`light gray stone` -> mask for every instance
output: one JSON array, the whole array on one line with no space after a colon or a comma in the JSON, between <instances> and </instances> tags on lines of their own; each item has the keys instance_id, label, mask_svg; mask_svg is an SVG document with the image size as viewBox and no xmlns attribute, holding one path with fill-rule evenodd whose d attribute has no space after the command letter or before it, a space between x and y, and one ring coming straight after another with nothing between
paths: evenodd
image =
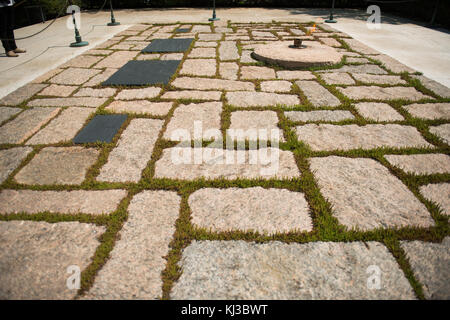
<instances>
[{"instance_id":1,"label":"light gray stone","mask_svg":"<svg viewBox=\"0 0 450 320\"><path fill-rule=\"evenodd\" d=\"M98 63L95 67L98 68L120 68L135 57L136 55L137 57L138 52L132 51L118 51L113 53Z\"/></svg>"},{"instance_id":2,"label":"light gray stone","mask_svg":"<svg viewBox=\"0 0 450 320\"><path fill-rule=\"evenodd\" d=\"M450 215L450 183L441 183L437 184L430 184L420 187L420 192L424 197L430 201L434 202L439 205L442 210L443 214Z\"/></svg>"},{"instance_id":3,"label":"light gray stone","mask_svg":"<svg viewBox=\"0 0 450 320\"><path fill-rule=\"evenodd\" d=\"M245 241L194 241L184 250L179 264L182 269L182 275L171 291L171 299L223 299L228 300L237 299L241 300L263 299L290 300L335 299L415 299L414 293L409 283L393 257L380 242L352 242L348 243L316 242L306 244L273 242L259 244ZM380 289L370 289L367 284L368 275L367 268L373 265L380 267L382 278Z\"/></svg>"},{"instance_id":4,"label":"light gray stone","mask_svg":"<svg viewBox=\"0 0 450 320\"><path fill-rule=\"evenodd\" d=\"M110 77L116 72L119 70L115 68L106 68L102 73L98 74L93 77L87 82L83 84L83 87L90 87L99 85Z\"/></svg>"},{"instance_id":5,"label":"light gray stone","mask_svg":"<svg viewBox=\"0 0 450 320\"><path fill-rule=\"evenodd\" d=\"M300 104L300 101L296 95L280 94L275 93L259 92L227 92L226 95L229 104L238 107L268 106L274 106L278 105L291 106Z\"/></svg>"},{"instance_id":6,"label":"light gray stone","mask_svg":"<svg viewBox=\"0 0 450 320\"><path fill-rule=\"evenodd\" d=\"M4 97L0 99L0 105L8 105L13 106L18 105L27 100L47 86L46 84L42 84L30 83L18 89Z\"/></svg>"},{"instance_id":7,"label":"light gray stone","mask_svg":"<svg viewBox=\"0 0 450 320\"><path fill-rule=\"evenodd\" d=\"M222 41L219 46L219 57L221 61L231 60L235 60L239 59L239 55L237 47L235 41Z\"/></svg>"},{"instance_id":8,"label":"light gray stone","mask_svg":"<svg viewBox=\"0 0 450 320\"><path fill-rule=\"evenodd\" d=\"M296 81L296 83L303 92L307 98L313 105L317 107L328 106L337 106L341 104L340 100L332 94L326 89L318 83L314 81Z\"/></svg>"},{"instance_id":9,"label":"light gray stone","mask_svg":"<svg viewBox=\"0 0 450 320\"><path fill-rule=\"evenodd\" d=\"M354 74L359 74L357 73L366 74L375 74L380 75L387 74L387 71L374 64L366 64L362 65L345 65L342 67L337 69L333 69L317 71L319 73L324 73L333 72L342 73L346 72Z\"/></svg>"},{"instance_id":10,"label":"light gray stone","mask_svg":"<svg viewBox=\"0 0 450 320\"><path fill-rule=\"evenodd\" d=\"M190 58L215 58L216 56L216 48L204 47L196 47L192 49L188 56Z\"/></svg>"},{"instance_id":11,"label":"light gray stone","mask_svg":"<svg viewBox=\"0 0 450 320\"><path fill-rule=\"evenodd\" d=\"M340 84L351 85L355 84L355 81L346 73L335 73L332 72L328 73L324 73L320 74L321 78L328 84L331 85Z\"/></svg>"},{"instance_id":12,"label":"light gray stone","mask_svg":"<svg viewBox=\"0 0 450 320\"><path fill-rule=\"evenodd\" d=\"M216 79L194 78L186 77L177 77L171 84L176 87L185 89L206 90L218 90L241 91L254 91L255 87L253 83L249 82L241 81L228 80Z\"/></svg>"},{"instance_id":13,"label":"light gray stone","mask_svg":"<svg viewBox=\"0 0 450 320\"><path fill-rule=\"evenodd\" d=\"M264 141L264 138L260 135L258 130L266 129L266 138L271 140L277 138L281 141L284 141L282 130L278 128L278 118L276 112L272 111L236 111L231 113L231 121L230 128L236 132L241 129L244 134L234 136L235 140L243 141L246 139L256 141L258 138ZM276 130L277 137L272 134L272 130Z\"/></svg>"},{"instance_id":14,"label":"light gray stone","mask_svg":"<svg viewBox=\"0 0 450 320\"><path fill-rule=\"evenodd\" d=\"M196 104L192 103L188 105L181 105L176 108L173 116L170 121L164 134L164 138L176 141L184 141L206 139L210 139L217 135L210 130L220 130L221 124L222 102L207 102Z\"/></svg>"},{"instance_id":15,"label":"light gray stone","mask_svg":"<svg viewBox=\"0 0 450 320\"><path fill-rule=\"evenodd\" d=\"M93 111L91 108L70 107L62 111L60 115L49 123L46 127L41 130L30 139L25 143L31 145L44 144L52 144L71 140L83 126L86 121Z\"/></svg>"},{"instance_id":16,"label":"light gray stone","mask_svg":"<svg viewBox=\"0 0 450 320\"><path fill-rule=\"evenodd\" d=\"M296 130L299 140L306 142L314 151L335 150L348 150L361 148L367 150L381 147L404 148L416 147L419 148L430 148L434 146L425 141L415 127L392 124L380 125L382 124L371 124L363 126L354 125L350 125L312 124L307 124L302 126L297 126Z\"/></svg>"},{"instance_id":17,"label":"light gray stone","mask_svg":"<svg viewBox=\"0 0 450 320\"><path fill-rule=\"evenodd\" d=\"M292 83L288 81L280 80L277 80L273 81L265 81L261 82L261 90L267 92L289 92L291 91Z\"/></svg>"},{"instance_id":18,"label":"light gray stone","mask_svg":"<svg viewBox=\"0 0 450 320\"><path fill-rule=\"evenodd\" d=\"M269 67L251 66L243 66L242 68L241 66L241 71L240 78L248 80L249 79L272 79L276 78L274 69L268 68Z\"/></svg>"},{"instance_id":19,"label":"light gray stone","mask_svg":"<svg viewBox=\"0 0 450 320\"><path fill-rule=\"evenodd\" d=\"M430 243L419 241L401 241L401 246L405 251L407 257L411 265L414 274L422 284L424 294L425 298L435 300L450 300L450 282L448 281L450 278L450 237L445 237L441 243Z\"/></svg>"},{"instance_id":20,"label":"light gray stone","mask_svg":"<svg viewBox=\"0 0 450 320\"><path fill-rule=\"evenodd\" d=\"M309 71L299 71L281 70L283 71L278 71L276 72L277 78L285 80L313 80L317 78Z\"/></svg>"},{"instance_id":21,"label":"light gray stone","mask_svg":"<svg viewBox=\"0 0 450 320\"><path fill-rule=\"evenodd\" d=\"M141 179L141 175L152 155L153 149L164 121L151 119L133 119L120 137L117 147L113 149L109 155L107 163L101 168L99 176L97 178L98 181L120 182L137 182Z\"/></svg>"},{"instance_id":22,"label":"light gray stone","mask_svg":"<svg viewBox=\"0 0 450 320\"><path fill-rule=\"evenodd\" d=\"M407 111L413 116L418 118L430 120L439 119L443 119L450 120L450 103L429 103L425 104L416 104L406 105L402 107Z\"/></svg>"},{"instance_id":23,"label":"light gray stone","mask_svg":"<svg viewBox=\"0 0 450 320\"><path fill-rule=\"evenodd\" d=\"M436 94L444 98L450 98L450 88L447 87L435 81L424 76L412 75L412 77L417 79L428 89L432 91Z\"/></svg>"},{"instance_id":24,"label":"light gray stone","mask_svg":"<svg viewBox=\"0 0 450 320\"><path fill-rule=\"evenodd\" d=\"M200 34L198 35L198 39L202 41L217 41L221 39L222 37L222 35L220 34L214 34L210 33L208 34Z\"/></svg>"},{"instance_id":25,"label":"light gray stone","mask_svg":"<svg viewBox=\"0 0 450 320\"><path fill-rule=\"evenodd\" d=\"M84 181L87 170L95 163L100 151L91 148L89 149L81 147L48 147L43 149L23 168L15 175L15 180L19 183L33 185L51 185L55 184L64 185L79 185Z\"/></svg>"},{"instance_id":26,"label":"light gray stone","mask_svg":"<svg viewBox=\"0 0 450 320\"><path fill-rule=\"evenodd\" d=\"M0 184L4 182L12 172L16 169L32 150L32 148L26 147L18 147L15 148L0 150Z\"/></svg>"},{"instance_id":27,"label":"light gray stone","mask_svg":"<svg viewBox=\"0 0 450 320\"><path fill-rule=\"evenodd\" d=\"M99 107L103 104L108 100L107 98L87 97L70 97L68 98L58 98L40 99L36 99L28 102L28 106L35 107L52 107L50 106L59 107L88 107L95 108Z\"/></svg>"},{"instance_id":28,"label":"light gray stone","mask_svg":"<svg viewBox=\"0 0 450 320\"><path fill-rule=\"evenodd\" d=\"M216 59L186 59L183 64L180 74L184 75L203 76L216 76Z\"/></svg>"},{"instance_id":29,"label":"light gray stone","mask_svg":"<svg viewBox=\"0 0 450 320\"><path fill-rule=\"evenodd\" d=\"M441 140L450 145L450 124L444 124L442 125L429 127L429 131L439 137Z\"/></svg>"},{"instance_id":30,"label":"light gray stone","mask_svg":"<svg viewBox=\"0 0 450 320\"><path fill-rule=\"evenodd\" d=\"M292 231L312 231L312 222L308 205L303 194L282 189L264 189L260 187L254 188L240 188L218 189L209 188L201 189L193 193L189 198L189 205L192 211L192 223L197 226L209 230L222 232L239 230L244 231L248 231L252 230L264 234L270 234L287 232Z\"/></svg>"},{"instance_id":31,"label":"light gray stone","mask_svg":"<svg viewBox=\"0 0 450 320\"><path fill-rule=\"evenodd\" d=\"M407 173L417 174L418 175L426 175L442 173L450 173L450 156L443 154L415 154L413 155L386 155L384 156L391 165L399 168Z\"/></svg>"},{"instance_id":32,"label":"light gray stone","mask_svg":"<svg viewBox=\"0 0 450 320\"><path fill-rule=\"evenodd\" d=\"M116 97L114 98L117 100L130 100L145 99L149 99L157 97L160 93L162 89L158 87L145 87L147 88L137 89L127 89L120 91Z\"/></svg>"},{"instance_id":33,"label":"light gray stone","mask_svg":"<svg viewBox=\"0 0 450 320\"><path fill-rule=\"evenodd\" d=\"M209 180L218 179L223 179L232 180L240 178L247 179L271 179L275 178L284 179L289 179L300 176L293 154L289 151L285 151L275 148L263 148L248 151L242 150L228 150L213 148L193 148L175 147L164 150L161 158L157 161L155 171L155 178L162 178L192 180L204 178Z\"/></svg>"},{"instance_id":34,"label":"light gray stone","mask_svg":"<svg viewBox=\"0 0 450 320\"><path fill-rule=\"evenodd\" d=\"M379 121L400 121L404 120L403 116L394 109L389 105L385 103L367 102L355 103L355 107L359 114L365 118L370 120Z\"/></svg>"},{"instance_id":35,"label":"light gray stone","mask_svg":"<svg viewBox=\"0 0 450 320\"><path fill-rule=\"evenodd\" d=\"M234 62L221 62L219 66L219 71L221 78L229 80L237 80L238 76L237 76L239 68L238 64Z\"/></svg>"},{"instance_id":36,"label":"light gray stone","mask_svg":"<svg viewBox=\"0 0 450 320\"><path fill-rule=\"evenodd\" d=\"M318 110L316 111L303 112L301 111L294 111L284 112L287 118L292 121L303 122L320 121L324 121L337 122L350 119L354 119L354 117L350 111L342 110L337 110L333 111L329 110Z\"/></svg>"},{"instance_id":37,"label":"light gray stone","mask_svg":"<svg viewBox=\"0 0 450 320\"><path fill-rule=\"evenodd\" d=\"M168 254L171 240L175 231L175 222L179 215L181 198L175 192L163 191L144 191L133 197L128 208L128 218L119 234L120 240L117 241L108 261L98 273L93 286L84 298L89 299L157 299L162 297L162 284L161 273L165 268L167 262L164 257Z\"/></svg>"},{"instance_id":38,"label":"light gray stone","mask_svg":"<svg viewBox=\"0 0 450 320\"><path fill-rule=\"evenodd\" d=\"M394 84L405 84L408 83L399 76L383 75L366 74L360 73L355 73L354 72L353 77L357 80L364 83L386 84L396 85Z\"/></svg>"},{"instance_id":39,"label":"light gray stone","mask_svg":"<svg viewBox=\"0 0 450 320\"><path fill-rule=\"evenodd\" d=\"M254 59L252 57L252 51L250 50L243 50L242 53L240 61L242 63L255 63L258 61Z\"/></svg>"},{"instance_id":40,"label":"light gray stone","mask_svg":"<svg viewBox=\"0 0 450 320\"><path fill-rule=\"evenodd\" d=\"M168 91L164 93L161 97L163 99L167 99L176 100L183 99L204 100L220 100L221 98L222 92L218 91L208 91L186 90L180 90L178 91Z\"/></svg>"},{"instance_id":41,"label":"light gray stone","mask_svg":"<svg viewBox=\"0 0 450 320\"><path fill-rule=\"evenodd\" d=\"M112 102L109 106L104 109L106 110L118 113L124 113L145 114L149 114L157 116L163 116L167 114L173 106L173 102L151 102L147 100L143 100L127 101L118 100Z\"/></svg>"},{"instance_id":42,"label":"light gray stone","mask_svg":"<svg viewBox=\"0 0 450 320\"><path fill-rule=\"evenodd\" d=\"M81 55L71 59L71 60L65 63L60 66L62 68L70 67L85 68L89 68L93 66L96 63L103 59L104 57L99 56L87 55Z\"/></svg>"},{"instance_id":43,"label":"light gray stone","mask_svg":"<svg viewBox=\"0 0 450 320\"><path fill-rule=\"evenodd\" d=\"M358 100L368 99L375 100L387 100L404 99L414 101L431 98L425 95L418 91L414 88L410 87L390 87L368 86L353 86L355 87L339 88L341 87L336 88L345 95L351 99Z\"/></svg>"},{"instance_id":44,"label":"light gray stone","mask_svg":"<svg viewBox=\"0 0 450 320\"><path fill-rule=\"evenodd\" d=\"M0 124L9 119L20 112L24 110L19 108L4 107L0 107Z\"/></svg>"},{"instance_id":45,"label":"light gray stone","mask_svg":"<svg viewBox=\"0 0 450 320\"><path fill-rule=\"evenodd\" d=\"M0 143L4 143L17 144L22 143L28 138L35 133L46 123L52 118L56 116L60 109L58 108L35 108L27 110L23 112L13 120L0 127Z\"/></svg>"},{"instance_id":46,"label":"light gray stone","mask_svg":"<svg viewBox=\"0 0 450 320\"><path fill-rule=\"evenodd\" d=\"M76 97L108 97L106 98L113 96L116 92L117 90L113 88L96 89L90 88L81 88L78 92L73 95Z\"/></svg>"},{"instance_id":47,"label":"light gray stone","mask_svg":"<svg viewBox=\"0 0 450 320\"><path fill-rule=\"evenodd\" d=\"M79 86L70 86L53 84L47 87L38 94L41 96L49 96L66 97L70 96L78 87Z\"/></svg>"},{"instance_id":48,"label":"light gray stone","mask_svg":"<svg viewBox=\"0 0 450 320\"><path fill-rule=\"evenodd\" d=\"M48 81L55 84L74 85L80 85L86 82L91 78L101 72L101 70L94 69L74 68L68 68L55 76ZM116 68L118 66L112 66ZM108 56L105 60L109 58Z\"/></svg>"},{"instance_id":49,"label":"light gray stone","mask_svg":"<svg viewBox=\"0 0 450 320\"><path fill-rule=\"evenodd\" d=\"M398 228L410 226L417 227L427 227L434 226L434 221L426 208L400 180L391 174L388 169L373 159L363 158L349 158L333 156L310 159L311 168L316 178L321 191L324 196L333 206L333 215L338 219L339 223L350 229L354 228L365 231L380 228Z\"/></svg>"},{"instance_id":50,"label":"light gray stone","mask_svg":"<svg viewBox=\"0 0 450 320\"><path fill-rule=\"evenodd\" d=\"M100 243L98 239L105 231L104 227L91 224L84 224L77 222L65 222L55 223L24 221L0 221L0 271L0 299L27 299L74 299L78 291L68 289L66 282L70 275L67 270L69 266L78 266L82 271L89 265L97 247Z\"/></svg>"},{"instance_id":51,"label":"light gray stone","mask_svg":"<svg viewBox=\"0 0 450 320\"><path fill-rule=\"evenodd\" d=\"M35 214L45 212L68 214L76 214L80 213L96 215L101 214L110 214L116 210L120 202L127 194L127 190L112 190L90 191L81 190L67 191L44 191L22 190L2 190L0 193L0 213L6 214L17 213L22 213Z\"/></svg>"},{"instance_id":52,"label":"light gray stone","mask_svg":"<svg viewBox=\"0 0 450 320\"><path fill-rule=\"evenodd\" d=\"M404 72L413 73L415 72L415 70L401 63L395 59L387 55L381 54L383 55L378 55L374 57L374 59L379 61L380 62L388 69L395 73L400 73Z\"/></svg>"},{"instance_id":53,"label":"light gray stone","mask_svg":"<svg viewBox=\"0 0 450 320\"><path fill-rule=\"evenodd\" d=\"M346 62L351 63L370 63L370 62L367 58L355 57L347 57Z\"/></svg>"}]
</instances>

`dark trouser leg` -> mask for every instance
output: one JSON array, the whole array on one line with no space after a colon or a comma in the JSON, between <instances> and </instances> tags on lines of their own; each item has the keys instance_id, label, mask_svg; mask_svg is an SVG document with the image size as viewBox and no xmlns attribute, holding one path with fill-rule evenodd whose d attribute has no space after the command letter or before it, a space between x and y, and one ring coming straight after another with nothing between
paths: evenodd
<instances>
[{"instance_id":1,"label":"dark trouser leg","mask_svg":"<svg viewBox=\"0 0 450 320\"><path fill-rule=\"evenodd\" d=\"M13 8L10 6L6 7L0 8L0 36L2 40L3 47L4 47L6 52L11 51L17 49L17 47L14 38L14 15Z\"/></svg>"}]
</instances>

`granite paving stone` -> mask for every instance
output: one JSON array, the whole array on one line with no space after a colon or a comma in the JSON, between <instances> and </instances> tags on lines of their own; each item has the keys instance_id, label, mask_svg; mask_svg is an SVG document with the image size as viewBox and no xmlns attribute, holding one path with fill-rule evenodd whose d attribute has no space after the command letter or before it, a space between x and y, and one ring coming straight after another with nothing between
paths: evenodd
<instances>
[{"instance_id":1,"label":"granite paving stone","mask_svg":"<svg viewBox=\"0 0 450 320\"><path fill-rule=\"evenodd\" d=\"M220 100L222 93L223 92L217 91L208 91L188 90L181 90L177 91L167 91L160 97L163 99L170 99L175 100L182 99L205 100Z\"/></svg>"},{"instance_id":2,"label":"granite paving stone","mask_svg":"<svg viewBox=\"0 0 450 320\"><path fill-rule=\"evenodd\" d=\"M302 111L292 111L284 112L287 118L292 121L300 122L323 121L337 122L345 120L350 120L355 118L350 111L342 110L318 110L316 111L310 111L306 112Z\"/></svg>"},{"instance_id":3,"label":"granite paving stone","mask_svg":"<svg viewBox=\"0 0 450 320\"><path fill-rule=\"evenodd\" d=\"M71 67L63 71L52 78L48 81L51 83L67 85L80 85L88 81L88 80L101 72L101 70L93 69L75 68ZM111 67L116 67L115 65ZM106 58L107 59L110 57Z\"/></svg>"},{"instance_id":4,"label":"granite paving stone","mask_svg":"<svg viewBox=\"0 0 450 320\"><path fill-rule=\"evenodd\" d=\"M254 66L243 66L242 68L241 66L241 71L240 78L248 80L249 79L272 79L276 78L274 69L266 67Z\"/></svg>"},{"instance_id":5,"label":"granite paving stone","mask_svg":"<svg viewBox=\"0 0 450 320\"><path fill-rule=\"evenodd\" d=\"M14 116L20 112L24 110L19 108L5 107L0 107L0 124Z\"/></svg>"},{"instance_id":6,"label":"granite paving stone","mask_svg":"<svg viewBox=\"0 0 450 320\"><path fill-rule=\"evenodd\" d=\"M387 100L404 99L414 101L430 98L430 97L425 95L418 91L414 88L410 87L389 87L367 86L357 86L353 87L342 88L338 87L337 89L342 93L351 99L358 100L368 99L375 100Z\"/></svg>"},{"instance_id":7,"label":"granite paving stone","mask_svg":"<svg viewBox=\"0 0 450 320\"><path fill-rule=\"evenodd\" d=\"M300 104L299 98L295 95L282 94L263 92L245 92L227 92L226 95L229 104L238 107L268 106L273 106L280 105L291 106Z\"/></svg>"},{"instance_id":8,"label":"granite paving stone","mask_svg":"<svg viewBox=\"0 0 450 320\"><path fill-rule=\"evenodd\" d=\"M189 77L177 77L172 83L173 86L184 89L207 90L218 90L241 91L248 91L255 90L254 84L250 82L216 79L193 78Z\"/></svg>"},{"instance_id":9,"label":"granite paving stone","mask_svg":"<svg viewBox=\"0 0 450 320\"><path fill-rule=\"evenodd\" d=\"M19 167L19 166L32 150L32 148L28 147L17 147L8 149L0 150L0 184L3 183L14 170Z\"/></svg>"},{"instance_id":10,"label":"granite paving stone","mask_svg":"<svg viewBox=\"0 0 450 320\"><path fill-rule=\"evenodd\" d=\"M320 75L323 80L328 84L331 85L340 84L351 85L355 84L355 81L346 73L335 73L332 72L328 73L323 73Z\"/></svg>"},{"instance_id":11,"label":"granite paving stone","mask_svg":"<svg viewBox=\"0 0 450 320\"><path fill-rule=\"evenodd\" d=\"M109 78L120 69L112 68L106 68L103 72L97 75L92 78L87 82L83 84L83 87L90 87L99 85L103 82Z\"/></svg>"},{"instance_id":12,"label":"granite paving stone","mask_svg":"<svg viewBox=\"0 0 450 320\"><path fill-rule=\"evenodd\" d=\"M234 62L221 62L219 65L219 73L221 77L221 78L229 80L237 80L238 76L239 65Z\"/></svg>"},{"instance_id":13,"label":"granite paving stone","mask_svg":"<svg viewBox=\"0 0 450 320\"><path fill-rule=\"evenodd\" d=\"M236 60L240 58L239 55L237 46L235 41L222 41L219 46L219 57L221 61L232 60Z\"/></svg>"},{"instance_id":14,"label":"granite paving stone","mask_svg":"<svg viewBox=\"0 0 450 320\"><path fill-rule=\"evenodd\" d=\"M231 129L235 132L243 131L241 135L234 136L233 139L242 141L246 139L248 140L265 139L259 134L259 130L266 130L266 139L272 140L276 137L272 135L272 130L278 130L277 139L281 141L284 141L282 130L278 128L278 117L275 111L235 111L231 113L231 123L229 129Z\"/></svg>"},{"instance_id":15,"label":"granite paving stone","mask_svg":"<svg viewBox=\"0 0 450 320\"><path fill-rule=\"evenodd\" d=\"M329 106L333 107L341 104L340 100L332 94L326 89L318 83L314 81L296 81L296 83L303 92L309 101L316 107Z\"/></svg>"},{"instance_id":16,"label":"granite paving stone","mask_svg":"<svg viewBox=\"0 0 450 320\"><path fill-rule=\"evenodd\" d=\"M216 59L188 59L184 61L180 74L184 75L203 76L215 76L216 72Z\"/></svg>"},{"instance_id":17,"label":"granite paving stone","mask_svg":"<svg viewBox=\"0 0 450 320\"><path fill-rule=\"evenodd\" d=\"M261 82L260 87L261 85L261 90L267 92L289 92L291 91L292 83L288 81L281 80L278 80L274 81L265 81Z\"/></svg>"},{"instance_id":18,"label":"granite paving stone","mask_svg":"<svg viewBox=\"0 0 450 320\"><path fill-rule=\"evenodd\" d=\"M125 89L119 92L115 98L115 100L129 100L144 99L148 99L155 98L159 95L162 90L161 88L157 87L145 87L147 88L137 89Z\"/></svg>"},{"instance_id":19,"label":"granite paving stone","mask_svg":"<svg viewBox=\"0 0 450 320\"><path fill-rule=\"evenodd\" d=\"M385 103L367 102L362 102L354 105L359 114L365 118L369 120L378 121L400 121L404 120L403 116L401 115L394 109L389 105Z\"/></svg>"},{"instance_id":20,"label":"granite paving stone","mask_svg":"<svg viewBox=\"0 0 450 320\"><path fill-rule=\"evenodd\" d=\"M96 63L103 59L105 57L100 56L86 55L81 55L72 59L60 66L62 68L70 67L85 68L89 68L93 66Z\"/></svg>"},{"instance_id":21,"label":"granite paving stone","mask_svg":"<svg viewBox=\"0 0 450 320\"><path fill-rule=\"evenodd\" d=\"M0 105L6 105L15 106L20 104L26 100L27 100L37 93L49 85L46 84L30 83L24 86L23 86L4 97L0 99Z\"/></svg>"},{"instance_id":22,"label":"granite paving stone","mask_svg":"<svg viewBox=\"0 0 450 320\"><path fill-rule=\"evenodd\" d=\"M393 85L400 84L406 84L407 82L399 77L401 76L389 75L381 75L369 74L359 73L355 73L351 75L357 80L363 83L387 84Z\"/></svg>"},{"instance_id":23,"label":"granite paving stone","mask_svg":"<svg viewBox=\"0 0 450 320\"><path fill-rule=\"evenodd\" d=\"M216 56L216 48L204 47L196 47L192 49L188 56L188 58L215 58Z\"/></svg>"},{"instance_id":24,"label":"granite paving stone","mask_svg":"<svg viewBox=\"0 0 450 320\"><path fill-rule=\"evenodd\" d=\"M54 98L38 99L32 100L28 102L28 106L35 107L65 107L86 107L95 108L99 107L103 104L108 100L107 98L91 97L69 97L67 98Z\"/></svg>"},{"instance_id":25,"label":"granite paving stone","mask_svg":"<svg viewBox=\"0 0 450 320\"><path fill-rule=\"evenodd\" d=\"M450 103L428 103L424 104L416 104L406 105L402 107L414 117L429 120L442 119L450 120Z\"/></svg>"},{"instance_id":26,"label":"granite paving stone","mask_svg":"<svg viewBox=\"0 0 450 320\"><path fill-rule=\"evenodd\" d=\"M284 70L282 71L278 71L276 72L277 78L285 80L312 80L316 78L310 71L294 71Z\"/></svg>"},{"instance_id":27,"label":"granite paving stone","mask_svg":"<svg viewBox=\"0 0 450 320\"><path fill-rule=\"evenodd\" d=\"M441 124L443 125L435 126L430 126L429 129L430 133L431 133L437 136L445 143L449 145L450 145L450 124Z\"/></svg>"},{"instance_id":28,"label":"granite paving stone","mask_svg":"<svg viewBox=\"0 0 450 320\"><path fill-rule=\"evenodd\" d=\"M438 82L435 81L424 76L415 75L411 75L411 78L412 77L419 80L426 88L432 91L436 94L444 98L450 98L450 88L447 87Z\"/></svg>"},{"instance_id":29,"label":"granite paving stone","mask_svg":"<svg viewBox=\"0 0 450 320\"><path fill-rule=\"evenodd\" d=\"M105 108L105 110L117 113L125 113L146 114L150 114L156 116L165 116L169 112L173 105L173 102L151 102L146 100L126 101L118 100L113 102Z\"/></svg>"},{"instance_id":30,"label":"granite paving stone","mask_svg":"<svg viewBox=\"0 0 450 320\"><path fill-rule=\"evenodd\" d=\"M419 175L442 174L446 173L450 173L450 156L443 154L415 154L411 155L385 155L386 160L393 166L397 167L407 173Z\"/></svg>"},{"instance_id":31,"label":"granite paving stone","mask_svg":"<svg viewBox=\"0 0 450 320\"><path fill-rule=\"evenodd\" d=\"M382 54L374 57L374 59L380 61L384 67L385 66L388 69L395 73L403 73L401 72L413 73L416 71L415 70L401 63L395 59L387 55Z\"/></svg>"},{"instance_id":32,"label":"granite paving stone","mask_svg":"<svg viewBox=\"0 0 450 320\"><path fill-rule=\"evenodd\" d=\"M377 65L371 64L365 64L361 65L344 65L343 67L335 69L324 70L316 71L319 73L326 73L333 72L342 73L346 72L354 74L370 74L381 75L388 74L388 72Z\"/></svg>"},{"instance_id":33,"label":"granite paving stone","mask_svg":"<svg viewBox=\"0 0 450 320\"><path fill-rule=\"evenodd\" d=\"M47 87L38 94L41 96L49 96L66 97L70 96L78 87L79 86L70 86L53 84Z\"/></svg>"},{"instance_id":34,"label":"granite paving stone","mask_svg":"<svg viewBox=\"0 0 450 320\"><path fill-rule=\"evenodd\" d=\"M439 205L441 209L443 214L450 215L450 183L439 183L435 184L430 184L419 187L420 192L424 197L430 201L434 202Z\"/></svg>"},{"instance_id":35,"label":"granite paving stone","mask_svg":"<svg viewBox=\"0 0 450 320\"><path fill-rule=\"evenodd\" d=\"M98 68L120 68L124 65L129 61L136 57L138 53L133 51L118 51L113 53L101 61L95 66Z\"/></svg>"}]
</instances>

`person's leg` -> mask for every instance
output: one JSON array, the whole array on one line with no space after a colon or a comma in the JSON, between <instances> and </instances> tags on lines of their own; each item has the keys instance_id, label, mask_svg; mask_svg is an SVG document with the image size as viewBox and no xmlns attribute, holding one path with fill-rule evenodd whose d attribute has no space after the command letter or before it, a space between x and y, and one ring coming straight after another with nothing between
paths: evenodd
<instances>
[{"instance_id":1,"label":"person's leg","mask_svg":"<svg viewBox=\"0 0 450 320\"><path fill-rule=\"evenodd\" d=\"M17 46L15 41L14 32L14 10L12 6L8 6L6 15L7 15L7 37L9 42L9 46L14 52L17 48Z\"/></svg>"},{"instance_id":2,"label":"person's leg","mask_svg":"<svg viewBox=\"0 0 450 320\"><path fill-rule=\"evenodd\" d=\"M9 23L8 14L8 7L1 7L0 10L0 35L1 41L6 53L13 50L15 48L11 48L9 39L8 34L8 21Z\"/></svg>"}]
</instances>

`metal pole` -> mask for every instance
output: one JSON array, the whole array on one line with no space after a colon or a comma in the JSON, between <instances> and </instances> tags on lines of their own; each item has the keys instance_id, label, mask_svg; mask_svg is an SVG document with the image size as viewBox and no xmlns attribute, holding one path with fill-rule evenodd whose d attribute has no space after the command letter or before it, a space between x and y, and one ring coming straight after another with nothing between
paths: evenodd
<instances>
[{"instance_id":1,"label":"metal pole","mask_svg":"<svg viewBox=\"0 0 450 320\"><path fill-rule=\"evenodd\" d=\"M220 19L216 17L215 2L215 0L213 0L213 14L212 18L207 19L210 21L216 21L220 20Z\"/></svg>"},{"instance_id":2,"label":"metal pole","mask_svg":"<svg viewBox=\"0 0 450 320\"><path fill-rule=\"evenodd\" d=\"M112 4L112 0L110 0L110 6L111 18L111 22L106 25L111 26L115 26L120 25L120 22L116 22L114 15L113 7Z\"/></svg>"},{"instance_id":3,"label":"metal pole","mask_svg":"<svg viewBox=\"0 0 450 320\"><path fill-rule=\"evenodd\" d=\"M76 42L71 43L70 46L71 47L80 47L88 45L89 43L85 41L82 41L81 35L80 34L77 28L75 16L75 10L72 10L72 17L74 26L75 34L75 38Z\"/></svg>"},{"instance_id":4,"label":"metal pole","mask_svg":"<svg viewBox=\"0 0 450 320\"><path fill-rule=\"evenodd\" d=\"M436 0L436 3L433 13L431 20L428 25L430 27L432 27L434 24L435 20L438 10L439 4L439 0Z\"/></svg>"},{"instance_id":5,"label":"metal pole","mask_svg":"<svg viewBox=\"0 0 450 320\"><path fill-rule=\"evenodd\" d=\"M325 20L326 23L337 23L336 19L335 21L334 18L333 13L335 5L335 0L333 0L332 3L332 7L330 11L330 14L329 19Z\"/></svg>"}]
</instances>

